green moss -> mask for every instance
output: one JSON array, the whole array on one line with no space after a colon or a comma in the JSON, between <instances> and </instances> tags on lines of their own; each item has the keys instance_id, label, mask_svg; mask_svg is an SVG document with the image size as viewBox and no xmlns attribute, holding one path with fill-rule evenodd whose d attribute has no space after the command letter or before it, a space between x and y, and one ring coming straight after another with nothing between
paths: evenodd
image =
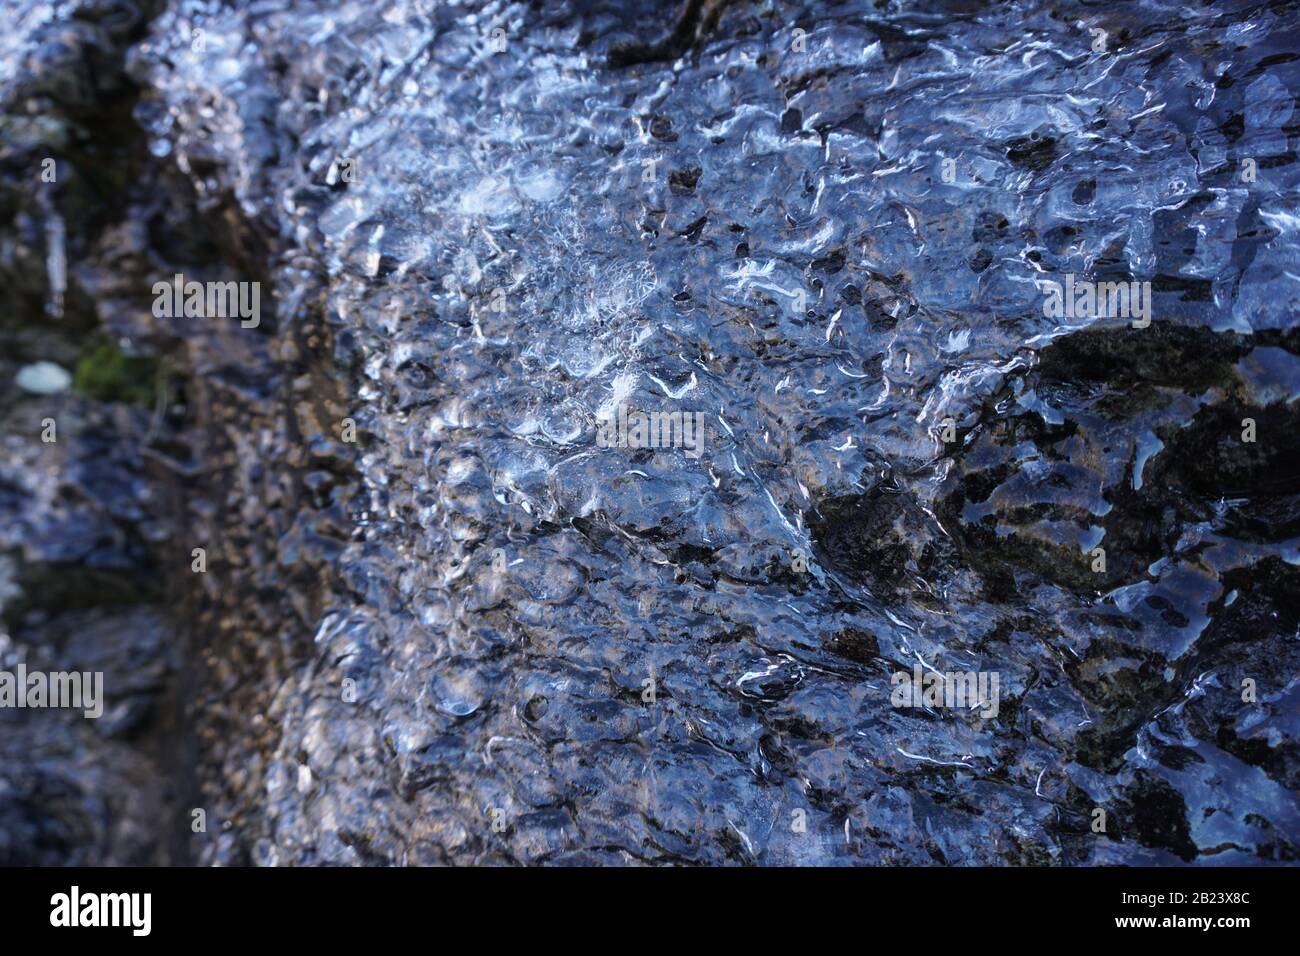
<instances>
[{"instance_id":1,"label":"green moss","mask_svg":"<svg viewBox=\"0 0 1300 956\"><path fill-rule=\"evenodd\" d=\"M73 388L88 397L103 402L119 401L149 405L154 404L159 370L158 362L152 358L127 356L107 340L99 339L80 357L73 377Z\"/></svg>"}]
</instances>

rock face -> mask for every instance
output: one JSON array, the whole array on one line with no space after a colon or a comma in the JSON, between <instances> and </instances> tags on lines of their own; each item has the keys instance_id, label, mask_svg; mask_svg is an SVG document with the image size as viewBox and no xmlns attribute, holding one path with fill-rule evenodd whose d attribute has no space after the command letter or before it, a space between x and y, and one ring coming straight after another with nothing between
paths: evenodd
<instances>
[{"instance_id":1,"label":"rock face","mask_svg":"<svg viewBox=\"0 0 1300 956\"><path fill-rule=\"evenodd\" d=\"M576 3L453 5L416 0L106 3L20 4L16 30L0 40L0 277L12 291L0 330L4 457L0 462L0 660L104 670L110 713L0 712L0 862L994 864L1281 863L1297 858L1300 635L1300 342L1294 306L1300 17L1283 7L904 4ZM261 318L158 315L154 283L260 283ZM915 671L996 675L997 700L900 706L898 676ZM1049 300L1067 288L1125 283L1125 311ZM18 371L41 361L71 370L73 387L45 394L18 387ZM620 410L660 415L652 434L597 435Z\"/></svg>"}]
</instances>

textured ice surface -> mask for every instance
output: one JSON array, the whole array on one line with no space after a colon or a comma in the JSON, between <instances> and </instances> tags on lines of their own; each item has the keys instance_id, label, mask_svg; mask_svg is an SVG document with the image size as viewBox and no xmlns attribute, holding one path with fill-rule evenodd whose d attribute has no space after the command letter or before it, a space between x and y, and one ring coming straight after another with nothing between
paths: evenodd
<instances>
[{"instance_id":1,"label":"textured ice surface","mask_svg":"<svg viewBox=\"0 0 1300 956\"><path fill-rule=\"evenodd\" d=\"M224 751L227 831L198 849L203 862L320 863L551 862L970 863L1229 863L1294 860L1300 833L1296 740L1300 519L1295 315L1297 15L1283 5L1087 4L459 4L274 0L230 5L170 2L130 57L151 152L190 179L201 209L235 209L267 236L268 251L244 250L277 301L276 336L313 308L326 317L359 436L347 548L321 552L341 581L295 628L314 645L288 669L239 675L269 703L259 752ZM891 707L891 675L914 668L999 673L999 714ZM1154 322L1045 316L1043 280L1149 281ZM704 450L599 448L596 421L619 408L705 413ZM1258 420L1258 443L1241 443L1241 418ZM1242 679L1258 683L1257 702L1242 702Z\"/></svg>"}]
</instances>

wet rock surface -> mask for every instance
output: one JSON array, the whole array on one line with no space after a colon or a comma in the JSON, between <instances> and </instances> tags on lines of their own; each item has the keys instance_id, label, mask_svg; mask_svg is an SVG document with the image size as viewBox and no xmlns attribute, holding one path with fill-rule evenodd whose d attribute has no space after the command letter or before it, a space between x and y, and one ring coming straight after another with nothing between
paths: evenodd
<instances>
[{"instance_id":1,"label":"wet rock surface","mask_svg":"<svg viewBox=\"0 0 1300 956\"><path fill-rule=\"evenodd\" d=\"M109 715L0 711L0 860L318 864L534 863L997 864L1285 863L1296 859L1300 629L1300 341L1295 334L1297 14L1285 5L900 4L263 2L232 6L174 2L22 4L16 30L0 41L0 276L13 290L0 330L4 457L0 461L0 658L105 670ZM174 276L262 283L262 321L155 315L152 286ZM1049 314L1045 282L1149 282L1150 320ZM997 707L894 706L895 674L914 670L998 675ZM607 447L599 423L622 408L703 416L702 442L686 447ZM70 387L20 388L19 373L40 361L68 370ZM208 832L191 833L192 808L206 809Z\"/></svg>"}]
</instances>

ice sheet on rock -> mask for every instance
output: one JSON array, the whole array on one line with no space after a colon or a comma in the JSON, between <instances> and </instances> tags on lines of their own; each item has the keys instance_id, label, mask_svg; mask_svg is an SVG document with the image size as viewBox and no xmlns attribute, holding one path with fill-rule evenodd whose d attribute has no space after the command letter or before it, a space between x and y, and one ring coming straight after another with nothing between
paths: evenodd
<instances>
[{"instance_id":1,"label":"ice sheet on rock","mask_svg":"<svg viewBox=\"0 0 1300 956\"><path fill-rule=\"evenodd\" d=\"M1256 635L1238 658L1221 652L1251 615L1286 614L1295 571L1278 557L1296 516L1266 474L1294 463L1280 447L1216 472L1239 402L1294 394L1294 369L1262 349L1245 366L1228 331L1277 334L1254 344L1294 354L1297 165L1285 145L1296 90L1295 15L1253 10L1248 44L1221 46L1238 13L1151 2L1115 9L1029 4L944 15L906 2L871 11L778 3L762 10L727 6L690 51L617 68L606 57L671 16L562 4L341 3L325 13L312 3L283 0L203 15L219 42L214 62L184 53L180 28L202 5L171 3L138 55L143 76L177 120L169 133L180 168L206 168L293 251L318 243L327 315L355 343L365 519L339 563L355 586L317 637L322 663L278 696L265 855L270 862L565 861L612 853L624 861L992 863L1282 859L1295 852L1295 748L1274 686L1263 730L1210 732L1245 720L1229 692L1187 694L1201 672L1278 678L1269 654L1295 655L1279 634ZM1006 690L998 720L891 707L890 675L918 662L943 670L999 670ZM1044 281L1151 282L1156 322L1144 339L1124 321L1046 316ZM623 407L705 414L704 451L597 447L596 423ZM1092 839L1087 814L1100 804L1135 822L1112 842ZM1271 402L1268 427L1291 428L1295 408ZM361 682L360 707L337 701L345 677ZM1260 764L1242 733L1279 741ZM1142 806L1162 807L1181 822L1146 826ZM1090 551L1107 548L1108 570L1094 578ZM807 839L787 825L798 809L808 812ZM1260 178L1248 187L1239 170L1252 157Z\"/></svg>"}]
</instances>

